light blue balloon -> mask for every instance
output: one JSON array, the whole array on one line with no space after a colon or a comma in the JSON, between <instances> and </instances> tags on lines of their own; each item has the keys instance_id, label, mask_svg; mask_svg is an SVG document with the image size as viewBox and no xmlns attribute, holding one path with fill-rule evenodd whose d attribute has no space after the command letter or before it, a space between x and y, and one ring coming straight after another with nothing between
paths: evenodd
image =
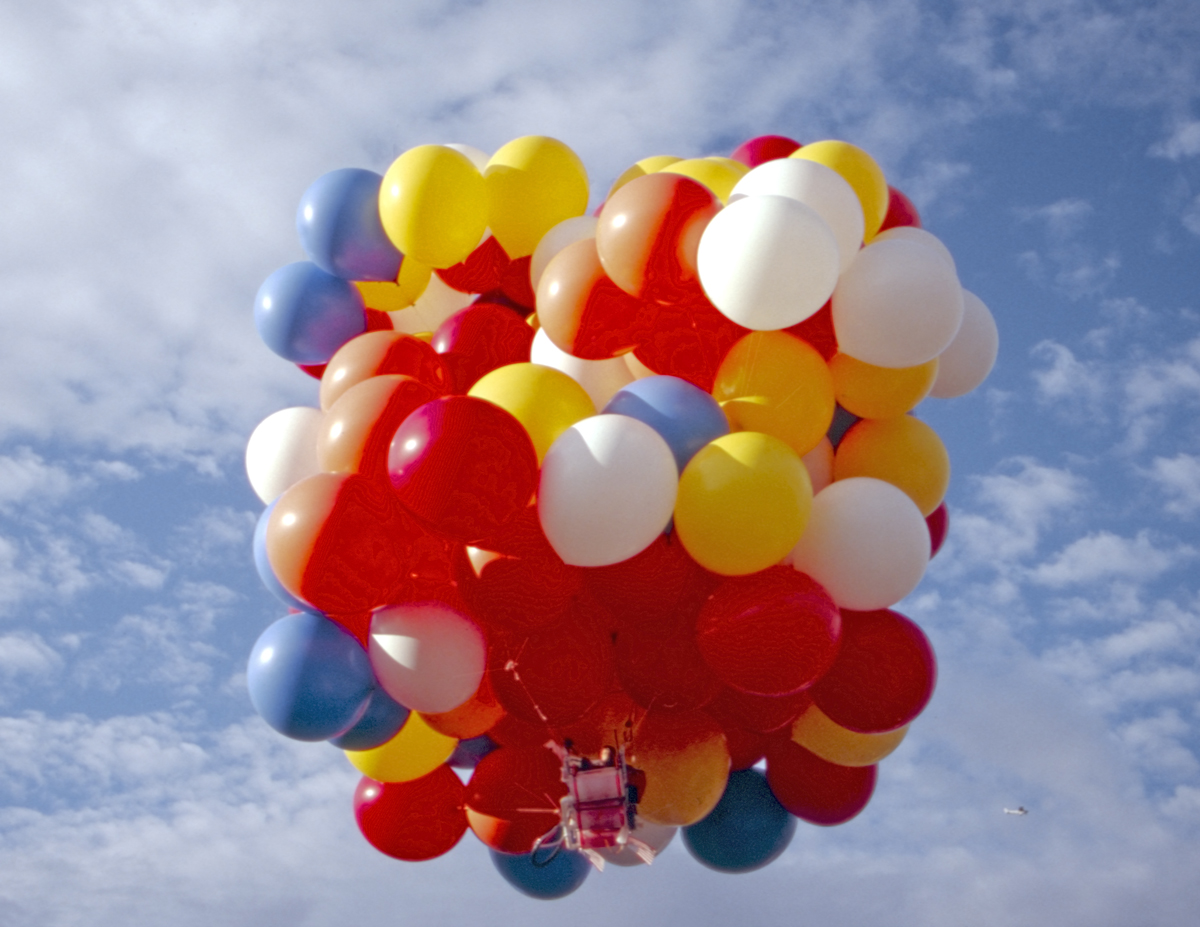
<instances>
[{"instance_id":1,"label":"light blue balloon","mask_svg":"<svg viewBox=\"0 0 1200 927\"><path fill-rule=\"evenodd\" d=\"M744 873L764 867L781 855L790 843L798 822L775 798L764 775L755 768L731 772L724 794L711 813L700 821L683 829L683 839L690 853L709 868L728 873Z\"/></svg>"},{"instance_id":2,"label":"light blue balloon","mask_svg":"<svg viewBox=\"0 0 1200 927\"><path fill-rule=\"evenodd\" d=\"M256 525L253 542L253 555L257 572L266 589L287 606L316 614L320 613L318 609L290 593L280 582L274 573L269 561L266 548L266 536L268 522L278 500L274 500L262 513Z\"/></svg>"},{"instance_id":3,"label":"light blue balloon","mask_svg":"<svg viewBox=\"0 0 1200 927\"><path fill-rule=\"evenodd\" d=\"M709 442L729 433L728 421L716 400L697 386L677 377L661 375L636 380L617 391L603 409L604 413L622 414L639 420L653 428L668 443L681 473L692 457Z\"/></svg>"},{"instance_id":4,"label":"light blue balloon","mask_svg":"<svg viewBox=\"0 0 1200 927\"><path fill-rule=\"evenodd\" d=\"M333 745L344 750L362 751L382 746L398 734L410 715L410 710L394 700L382 687L378 687L370 694L365 710L359 720L346 732L329 740Z\"/></svg>"},{"instance_id":5,"label":"light blue balloon","mask_svg":"<svg viewBox=\"0 0 1200 927\"><path fill-rule=\"evenodd\" d=\"M302 245L310 260L326 272L347 280L396 280L403 258L384 232L379 216L378 199L382 176L364 169L346 168L324 174L309 186L302 198L297 211L297 230Z\"/></svg>"},{"instance_id":6,"label":"light blue balloon","mask_svg":"<svg viewBox=\"0 0 1200 927\"><path fill-rule=\"evenodd\" d=\"M363 715L376 684L367 653L354 637L331 620L319 615L299 613L289 615L273 623L260 635L251 653L247 669L247 683L252 704L266 722L280 733L297 740L320 741L341 735L354 726Z\"/></svg>"},{"instance_id":7,"label":"light blue balloon","mask_svg":"<svg viewBox=\"0 0 1200 927\"><path fill-rule=\"evenodd\" d=\"M277 270L262 284L257 293L254 312L256 326L262 340L273 352L296 364L313 365L326 363L343 344L367 330L365 307L361 295L351 282L328 273L312 262L294 262Z\"/></svg>"},{"instance_id":8,"label":"light blue balloon","mask_svg":"<svg viewBox=\"0 0 1200 927\"><path fill-rule=\"evenodd\" d=\"M491 849L490 854L494 866L509 883L526 895L541 900L551 900L564 897L578 889L586 879L592 866L580 852L562 850L547 860L549 854L539 850L535 864L533 854L507 854Z\"/></svg>"}]
</instances>

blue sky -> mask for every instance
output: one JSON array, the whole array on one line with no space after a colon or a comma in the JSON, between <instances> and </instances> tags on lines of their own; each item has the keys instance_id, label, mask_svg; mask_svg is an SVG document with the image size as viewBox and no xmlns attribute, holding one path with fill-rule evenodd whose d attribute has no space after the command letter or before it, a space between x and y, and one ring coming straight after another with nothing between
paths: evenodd
<instances>
[{"instance_id":1,"label":"blue sky","mask_svg":"<svg viewBox=\"0 0 1200 927\"><path fill-rule=\"evenodd\" d=\"M7 925L282 924L523 922L552 915L592 923L979 925L1183 924L1200 906L1200 427L1200 8L1191 1L1020 0L855 2L260 2L7 3L0 11L0 242L0 922ZM990 305L1001 330L1001 358L990 380L971 397L921 406L952 452L951 539L903 610L924 625L940 656L939 691L901 749L885 762L869 809L840 829L802 827L784 858L752 876L716 876L674 845L650 870L606 871L552 909L511 892L470 837L446 858L413 867L378 856L356 833L349 803L357 776L332 747L288 743L254 717L243 683L244 660L258 632L280 613L254 575L248 544L259 507L242 470L243 443L257 422L282 406L315 403L316 387L260 344L250 317L256 287L277 266L300 257L293 210L309 181L338 166L382 169L413 144L460 141L491 151L520 134L554 134L581 154L597 201L620 170L643 156L727 153L744 138L773 131L800 139L843 138L869 149L953 252L963 284Z\"/></svg>"}]
</instances>

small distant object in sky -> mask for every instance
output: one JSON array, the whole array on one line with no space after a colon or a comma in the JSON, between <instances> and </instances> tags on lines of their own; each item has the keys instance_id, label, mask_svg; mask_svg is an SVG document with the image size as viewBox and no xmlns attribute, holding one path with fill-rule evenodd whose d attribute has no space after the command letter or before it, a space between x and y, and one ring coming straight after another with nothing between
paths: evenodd
<instances>
[{"instance_id":1,"label":"small distant object in sky","mask_svg":"<svg viewBox=\"0 0 1200 927\"><path fill-rule=\"evenodd\" d=\"M1017 809L1011 809L1006 807L1002 810L1005 814L1022 816L1028 814L1027 809L1020 805Z\"/></svg>"}]
</instances>

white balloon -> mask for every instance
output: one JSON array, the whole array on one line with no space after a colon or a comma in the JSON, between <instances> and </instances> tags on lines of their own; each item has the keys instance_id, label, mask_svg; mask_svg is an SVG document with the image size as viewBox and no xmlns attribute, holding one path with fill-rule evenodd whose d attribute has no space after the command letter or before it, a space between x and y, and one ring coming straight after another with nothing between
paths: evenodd
<instances>
[{"instance_id":1,"label":"white balloon","mask_svg":"<svg viewBox=\"0 0 1200 927\"><path fill-rule=\"evenodd\" d=\"M814 209L828 224L834 235L839 250L839 273L844 272L854 259L862 244L865 224L861 203L853 188L840 174L825 165L812 161L793 158L779 158L762 164L752 169L735 185L729 199L730 203L745 196L762 195L780 195L790 197Z\"/></svg>"},{"instance_id":2,"label":"white balloon","mask_svg":"<svg viewBox=\"0 0 1200 927\"><path fill-rule=\"evenodd\" d=\"M899 487L867 476L835 481L815 496L807 529L789 556L793 567L819 582L841 608L864 611L890 607L914 590L923 576L930 557L931 542L927 525L916 504Z\"/></svg>"},{"instance_id":3,"label":"white balloon","mask_svg":"<svg viewBox=\"0 0 1200 927\"><path fill-rule=\"evenodd\" d=\"M709 299L726 317L752 330L776 330L795 325L816 313L831 296L838 279L839 259L838 245L828 224L813 208L784 195L747 196L726 206L709 223L702 234L697 255L697 266L701 283Z\"/></svg>"},{"instance_id":4,"label":"white balloon","mask_svg":"<svg viewBox=\"0 0 1200 927\"><path fill-rule=\"evenodd\" d=\"M550 544L566 563L581 566L602 566L622 561L644 550L667 526L673 514L679 476L673 455L665 440L647 424L624 415L602 414L579 421L554 440L543 461L538 496L539 520Z\"/></svg>"},{"instance_id":5,"label":"white balloon","mask_svg":"<svg viewBox=\"0 0 1200 927\"><path fill-rule=\"evenodd\" d=\"M939 357L938 371L930 395L939 398L953 398L967 394L976 388L987 378L997 359L999 338L996 322L986 305L975 294L963 289L964 308L963 321L955 338Z\"/></svg>"},{"instance_id":6,"label":"white balloon","mask_svg":"<svg viewBox=\"0 0 1200 927\"><path fill-rule=\"evenodd\" d=\"M813 493L817 493L833 482L833 471L835 455L833 445L827 435L811 450L801 458L809 474Z\"/></svg>"},{"instance_id":7,"label":"white balloon","mask_svg":"<svg viewBox=\"0 0 1200 927\"><path fill-rule=\"evenodd\" d=\"M900 240L913 241L929 245L937 250L957 276L957 270L956 263L948 247L936 236L922 228L911 226L899 226L887 230L877 235L873 241Z\"/></svg>"},{"instance_id":8,"label":"white balloon","mask_svg":"<svg viewBox=\"0 0 1200 927\"><path fill-rule=\"evenodd\" d=\"M247 443L245 458L246 471L253 490L264 503L269 504L295 483L320 471L317 455L317 443L324 416L320 409L311 407L292 407L275 412L262 421L253 431Z\"/></svg>"},{"instance_id":9,"label":"white balloon","mask_svg":"<svg viewBox=\"0 0 1200 927\"><path fill-rule=\"evenodd\" d=\"M569 218L559 223L546 232L539 242L532 255L529 270L530 281L535 294L542 274L552 258L569 245L577 241L595 237L598 221L598 217L585 215Z\"/></svg>"},{"instance_id":10,"label":"white balloon","mask_svg":"<svg viewBox=\"0 0 1200 927\"><path fill-rule=\"evenodd\" d=\"M446 605L432 602L390 606L376 611L371 620L368 651L372 667L380 684L389 695L412 710L427 713L438 713L452 710L470 699L479 687L486 667L486 645L483 633L473 621Z\"/></svg>"},{"instance_id":11,"label":"white balloon","mask_svg":"<svg viewBox=\"0 0 1200 927\"><path fill-rule=\"evenodd\" d=\"M551 367L565 373L582 386L592 400L597 409L602 408L618 390L633 381L634 377L622 356L598 361L581 359L562 351L552 342L544 331L539 329L534 338L531 348L531 362Z\"/></svg>"},{"instance_id":12,"label":"white balloon","mask_svg":"<svg viewBox=\"0 0 1200 927\"><path fill-rule=\"evenodd\" d=\"M436 331L443 321L473 302L475 295L458 291L446 284L437 274L433 272L425 289L412 306L389 313L395 330L410 334Z\"/></svg>"},{"instance_id":13,"label":"white balloon","mask_svg":"<svg viewBox=\"0 0 1200 927\"><path fill-rule=\"evenodd\" d=\"M936 248L925 242L899 238L873 241L862 249L852 265L837 283L832 302L833 323L840 351L863 362L891 369L921 365L942 353L955 337L963 315L963 295L956 274Z\"/></svg>"},{"instance_id":14,"label":"white balloon","mask_svg":"<svg viewBox=\"0 0 1200 927\"><path fill-rule=\"evenodd\" d=\"M646 845L656 854L661 853L671 842L678 830L678 826L656 824L640 817L631 835ZM622 867L633 867L646 863L633 849L627 845L620 848L601 848L596 851L608 863Z\"/></svg>"}]
</instances>

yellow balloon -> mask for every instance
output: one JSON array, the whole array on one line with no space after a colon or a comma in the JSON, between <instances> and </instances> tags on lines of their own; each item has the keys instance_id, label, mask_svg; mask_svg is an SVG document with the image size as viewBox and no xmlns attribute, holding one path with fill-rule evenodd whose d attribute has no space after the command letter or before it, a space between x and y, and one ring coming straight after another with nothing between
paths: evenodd
<instances>
[{"instance_id":1,"label":"yellow balloon","mask_svg":"<svg viewBox=\"0 0 1200 927\"><path fill-rule=\"evenodd\" d=\"M763 331L749 333L734 345L723 360L715 378L713 394L724 410L732 429L763 432L785 441L800 457L812 450L826 434L832 421L835 405L833 379L822 356L807 342L781 331Z\"/></svg>"},{"instance_id":2,"label":"yellow balloon","mask_svg":"<svg viewBox=\"0 0 1200 927\"><path fill-rule=\"evenodd\" d=\"M354 282L364 300L365 305L369 308L390 312L402 310L411 306L424 291L432 275L432 268L406 256L396 281L358 281Z\"/></svg>"},{"instance_id":3,"label":"yellow balloon","mask_svg":"<svg viewBox=\"0 0 1200 927\"><path fill-rule=\"evenodd\" d=\"M362 751L343 751L353 766L365 775L379 782L402 782L414 780L428 774L448 760L458 743L457 739L442 734L430 727L418 712L411 712L404 726L396 736L380 747Z\"/></svg>"},{"instance_id":4,"label":"yellow balloon","mask_svg":"<svg viewBox=\"0 0 1200 927\"><path fill-rule=\"evenodd\" d=\"M806 144L791 154L792 158L811 160L831 168L841 175L853 188L861 203L865 219L864 242L869 242L878 232L887 213L889 202L889 191L884 173L875 160L864 150L847 142L834 140L825 140Z\"/></svg>"},{"instance_id":5,"label":"yellow balloon","mask_svg":"<svg viewBox=\"0 0 1200 927\"><path fill-rule=\"evenodd\" d=\"M488 197L488 222L493 234L510 258L530 256L547 231L564 220L581 215L586 211L589 195L587 174L581 159L565 144L555 139L541 136L526 136L509 142L492 155L483 174Z\"/></svg>"},{"instance_id":6,"label":"yellow balloon","mask_svg":"<svg viewBox=\"0 0 1200 927\"><path fill-rule=\"evenodd\" d=\"M837 353L829 363L837 402L848 411L862 418L881 419L902 415L911 410L929 394L937 375L938 367L937 357L919 366L904 368L887 368L871 365L845 354Z\"/></svg>"},{"instance_id":7,"label":"yellow balloon","mask_svg":"<svg viewBox=\"0 0 1200 927\"><path fill-rule=\"evenodd\" d=\"M625 170L614 182L608 191L607 198L611 197L616 191L630 181L644 175L657 172L671 164L681 161L679 157L667 155L660 155L646 158L640 160Z\"/></svg>"},{"instance_id":8,"label":"yellow balloon","mask_svg":"<svg viewBox=\"0 0 1200 927\"><path fill-rule=\"evenodd\" d=\"M470 160L458 151L442 145L422 145L408 150L393 162L384 176L379 195L380 218L386 234L403 254L433 268L448 267L465 259L479 243L488 224L487 198L482 175Z\"/></svg>"},{"instance_id":9,"label":"yellow balloon","mask_svg":"<svg viewBox=\"0 0 1200 927\"><path fill-rule=\"evenodd\" d=\"M928 516L940 505L948 489L950 473L949 456L942 441L930 426L910 415L901 415L886 419L862 419L848 430L836 449L834 463L834 481L863 476L888 481L901 489L912 498L924 516Z\"/></svg>"},{"instance_id":10,"label":"yellow balloon","mask_svg":"<svg viewBox=\"0 0 1200 927\"><path fill-rule=\"evenodd\" d=\"M745 166L731 159L717 158L695 158L676 162L664 167L660 172L678 174L689 177L703 184L710 189L722 203L726 203L733 188L746 172Z\"/></svg>"},{"instance_id":11,"label":"yellow balloon","mask_svg":"<svg viewBox=\"0 0 1200 927\"><path fill-rule=\"evenodd\" d=\"M783 441L761 433L744 431L720 437L702 448L689 462L681 475L674 516L675 531L686 550L699 564L721 575L746 575L779 563L798 541L807 525L812 504L812 486L808 472L799 456Z\"/></svg>"},{"instance_id":12,"label":"yellow balloon","mask_svg":"<svg viewBox=\"0 0 1200 927\"><path fill-rule=\"evenodd\" d=\"M653 823L664 825L685 826L705 818L718 803L726 787L731 762L725 735L717 722L703 712L658 712L650 711L636 724L627 756L630 765L644 773L646 780L644 792L639 798L638 815Z\"/></svg>"},{"instance_id":13,"label":"yellow balloon","mask_svg":"<svg viewBox=\"0 0 1200 927\"><path fill-rule=\"evenodd\" d=\"M829 762L842 766L855 767L874 765L894 751L903 740L909 729L908 725L889 732L869 734L854 732L835 724L813 703L792 725L792 740L796 743Z\"/></svg>"},{"instance_id":14,"label":"yellow balloon","mask_svg":"<svg viewBox=\"0 0 1200 927\"><path fill-rule=\"evenodd\" d=\"M595 406L586 391L570 376L556 369L533 363L515 363L495 369L481 378L470 388L468 395L487 400L506 410L521 422L532 440L540 463L550 446L558 436L578 421L596 414Z\"/></svg>"}]
</instances>

